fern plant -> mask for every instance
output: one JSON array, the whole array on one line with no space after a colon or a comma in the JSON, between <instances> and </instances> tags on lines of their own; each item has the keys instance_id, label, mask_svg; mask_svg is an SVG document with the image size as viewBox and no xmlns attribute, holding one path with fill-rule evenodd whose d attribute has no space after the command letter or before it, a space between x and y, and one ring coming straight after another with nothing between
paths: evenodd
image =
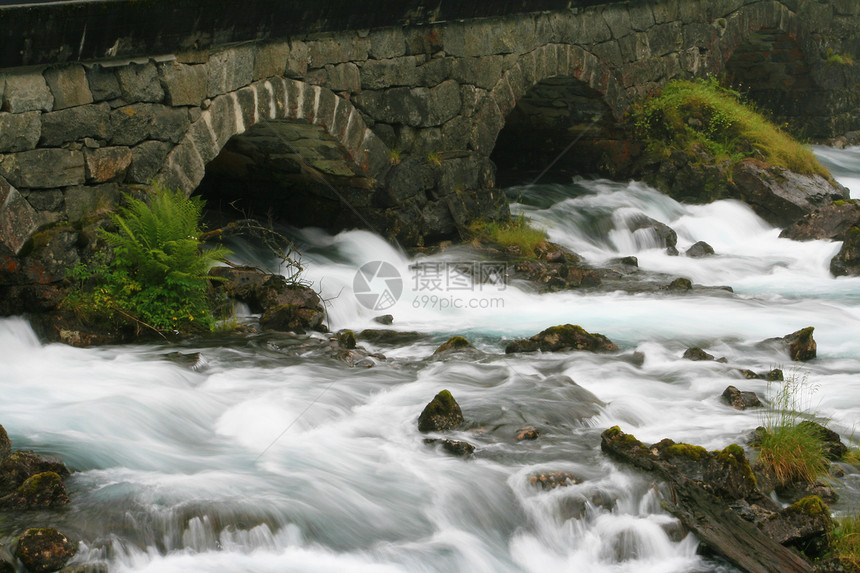
<instances>
[{"instance_id":1,"label":"fern plant","mask_svg":"<svg viewBox=\"0 0 860 573\"><path fill-rule=\"evenodd\" d=\"M102 233L107 244L113 247L113 259L103 258L89 266L79 265L69 276L79 284L67 299L67 305L87 315L115 321L121 317L130 317L158 330L185 330L198 326L210 329L214 322L207 293L209 268L230 253L222 247L202 251L199 237L201 231L200 223L204 202L198 197L188 198L181 192L155 185L149 202L127 197L127 204L111 217L117 230Z\"/></svg>"}]
</instances>

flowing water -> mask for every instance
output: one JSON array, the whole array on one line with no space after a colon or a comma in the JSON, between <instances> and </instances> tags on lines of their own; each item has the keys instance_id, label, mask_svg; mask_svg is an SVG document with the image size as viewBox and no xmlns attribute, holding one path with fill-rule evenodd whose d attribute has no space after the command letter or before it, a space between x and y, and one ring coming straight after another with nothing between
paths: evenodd
<instances>
[{"instance_id":1,"label":"flowing water","mask_svg":"<svg viewBox=\"0 0 860 573\"><path fill-rule=\"evenodd\" d=\"M7 534L25 526L51 525L82 541L76 562L108 562L111 572L546 572L645 572L732 571L729 566L697 555L695 538L681 535L648 477L610 461L599 450L600 431L616 424L648 443L667 437L716 449L744 439L763 419L754 411L737 411L721 403L719 396L729 384L769 397L767 382L743 379L738 369L794 371L780 348L757 342L814 325L819 357L793 373L807 380L806 404L851 442L860 408L860 278L831 278L827 269L839 243L787 241L740 202L724 201L704 206L684 206L640 184L584 181L511 190L515 209L548 231L549 237L598 265L619 256L636 255L641 271L610 289L539 294L528 284L469 281L468 271L493 267L463 246L411 259L369 232L353 231L333 236L307 229L299 233L306 273L327 301L331 329L381 328L371 319L384 312L363 307L354 296L356 268L380 260L397 269L404 287L391 312L395 329L422 333L393 343L363 344L384 356L371 368L350 368L326 349L324 336L259 335L240 342L125 346L84 349L40 343L23 318L0 320L0 418L15 446L60 456L75 472L67 482L72 502L67 509L0 520ZM622 348L616 355L581 353L504 355L506 342L568 321L607 335ZM451 435L478 447L472 459L455 458L425 444L415 422L424 405L443 387L452 391L470 425ZM626 222L643 213L676 229L681 251L700 239L712 244L718 256L704 259L666 256L646 230L628 232ZM860 192L860 153L817 149L855 196ZM478 351L442 360L429 358L437 345L455 333L469 337ZM835 511L849 511L860 503L860 475L848 467ZM549 471L570 472L579 483L546 491L530 482L530 476ZM712 288L679 293L656 288L681 275ZM689 362L680 355L694 344L729 362ZM272 263L249 245L238 245L236 257L259 263ZM175 351L201 354L193 369L169 360ZM535 425L542 433L536 441L515 441L518 428ZM634 350L645 354L641 366L632 359Z\"/></svg>"}]
</instances>

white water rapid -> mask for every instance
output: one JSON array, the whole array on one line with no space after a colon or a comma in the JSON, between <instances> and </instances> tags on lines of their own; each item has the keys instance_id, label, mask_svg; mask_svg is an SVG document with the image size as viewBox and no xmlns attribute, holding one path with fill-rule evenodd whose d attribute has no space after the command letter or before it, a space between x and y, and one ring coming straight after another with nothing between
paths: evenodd
<instances>
[{"instance_id":1,"label":"white water rapid","mask_svg":"<svg viewBox=\"0 0 860 573\"><path fill-rule=\"evenodd\" d=\"M67 482L72 503L65 509L0 519L0 535L12 535L22 527L51 526L82 542L74 563L107 562L112 573L235 572L419 572L648 573L733 571L729 565L697 555L695 537L682 535L647 477L612 461L599 450L599 434L613 424L649 443L668 437L714 449L740 442L763 420L755 410L737 411L719 401L728 384L769 397L767 382L744 379L738 369L794 371L786 354L756 342L814 325L819 357L793 373L808 380L809 406L854 446L860 403L860 278L831 278L827 266L839 243L788 241L741 203L724 200L707 206L684 206L639 183L579 182L512 190L522 198L514 207L560 243L598 265L616 257L636 255L644 287L539 293L526 284L471 285L453 281L434 291L426 270L480 264L466 247L410 259L368 231L353 231L331 236L309 229L300 233L306 275L327 299L331 329L389 328L423 333L396 344L362 344L387 356L372 368L351 368L293 336L260 335L241 342L77 348L40 343L23 318L0 319L0 421L16 446L60 456L74 472ZM606 335L622 348L616 355L581 353L504 355L506 342L568 321ZM477 446L472 459L455 458L425 444L415 422L424 405L442 388L452 391L471 426L452 435ZM357 268L373 260L389 263L400 273L404 288L393 308L377 312L359 305L352 291ZM712 245L718 256L700 259L667 256L645 231L627 232L625 221L641 212L677 230L679 251L702 239ZM854 196L860 196L860 150L816 149ZM485 355L429 360L437 345L456 333L468 337ZM848 467L835 512L859 507L860 474ZM528 477L544 471L571 472L580 483L547 491L532 484ZM655 286L680 275L706 287L731 286L734 292L716 288L670 293ZM728 363L683 361L682 352L695 344ZM170 361L166 356L177 351L202 354L196 371ZM516 431L527 424L541 429L537 441L516 442ZM394 315L393 327L382 327L371 319L386 312ZM263 262L261 253L238 249L241 258ZM634 350L645 354L640 368L630 358Z\"/></svg>"}]
</instances>

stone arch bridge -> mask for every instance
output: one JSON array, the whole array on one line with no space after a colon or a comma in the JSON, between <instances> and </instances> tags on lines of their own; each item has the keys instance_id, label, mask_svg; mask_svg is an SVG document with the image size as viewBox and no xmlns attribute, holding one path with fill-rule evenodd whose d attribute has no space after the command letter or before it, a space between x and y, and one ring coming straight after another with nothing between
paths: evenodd
<instances>
[{"instance_id":1,"label":"stone arch bridge","mask_svg":"<svg viewBox=\"0 0 860 573\"><path fill-rule=\"evenodd\" d=\"M321 0L308 9L293 2L122 1L37 4L0 9L0 111L0 269L37 282L55 278L76 261L88 225L116 203L123 187L158 182L254 211L269 210L291 222L335 227L366 226L411 245L453 237L472 219L504 216L508 207L496 184L496 166L509 167L527 160L540 169L580 136L582 140L562 161L610 168L628 152L617 125L628 108L670 79L719 75L727 77L782 121L811 137L825 137L860 128L860 3L855 0L672 0L491 2L464 0L455 3L398 0L362 3ZM26 257L40 247L43 252L35 263Z\"/></svg>"}]
</instances>

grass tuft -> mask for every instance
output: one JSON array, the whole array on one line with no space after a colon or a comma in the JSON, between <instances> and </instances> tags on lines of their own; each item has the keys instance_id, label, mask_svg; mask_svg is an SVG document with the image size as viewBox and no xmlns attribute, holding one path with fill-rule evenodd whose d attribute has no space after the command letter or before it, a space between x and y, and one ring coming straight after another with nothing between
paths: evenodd
<instances>
[{"instance_id":1,"label":"grass tuft","mask_svg":"<svg viewBox=\"0 0 860 573\"><path fill-rule=\"evenodd\" d=\"M839 559L844 565L848 565L855 570L860 569L860 514L836 519L836 526L830 535L830 548L833 556Z\"/></svg>"},{"instance_id":2,"label":"grass tuft","mask_svg":"<svg viewBox=\"0 0 860 573\"><path fill-rule=\"evenodd\" d=\"M777 392L765 412L763 424L765 430L761 435L759 461L769 468L780 485L785 486L797 481L811 482L828 472L829 464L825 456L824 446L815 426L800 423L813 416L808 411L808 394L815 391L807 386L807 378L794 373L788 376Z\"/></svg>"},{"instance_id":3,"label":"grass tuft","mask_svg":"<svg viewBox=\"0 0 860 573\"><path fill-rule=\"evenodd\" d=\"M523 214L504 222L475 221L469 227L470 231L477 240L495 243L505 247L517 247L525 255L535 255L535 249L546 241L546 233L531 226Z\"/></svg>"},{"instance_id":4,"label":"grass tuft","mask_svg":"<svg viewBox=\"0 0 860 573\"><path fill-rule=\"evenodd\" d=\"M705 151L720 161L738 162L745 158L756 157L768 164L785 168L794 172L811 175L817 174L831 180L830 174L818 161L811 151L755 110L741 102L737 92L721 87L714 78L693 80L674 80L666 84L658 95L635 107L633 111L633 120L637 134L654 154L668 157L673 151L680 150L692 157L699 155L698 151Z\"/></svg>"}]
</instances>

